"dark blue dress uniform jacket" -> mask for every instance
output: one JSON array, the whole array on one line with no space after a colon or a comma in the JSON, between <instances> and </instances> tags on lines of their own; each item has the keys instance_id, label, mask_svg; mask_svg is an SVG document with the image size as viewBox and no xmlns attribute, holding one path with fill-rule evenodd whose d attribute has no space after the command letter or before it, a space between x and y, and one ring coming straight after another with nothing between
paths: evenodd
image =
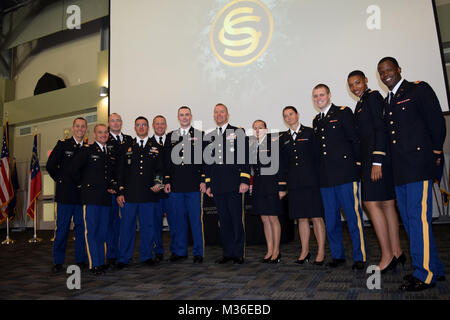
<instances>
[{"instance_id":1,"label":"dark blue dress uniform jacket","mask_svg":"<svg viewBox=\"0 0 450 320\"><path fill-rule=\"evenodd\" d=\"M356 106L355 111L355 122L360 139L360 156L363 168L371 168L373 163L377 163L384 164L388 155L388 141L387 130L383 115L383 111L384 102L383 98L379 92L368 89L362 96Z\"/></svg>"},{"instance_id":2,"label":"dark blue dress uniform jacket","mask_svg":"<svg viewBox=\"0 0 450 320\"><path fill-rule=\"evenodd\" d=\"M238 194L240 183L250 184L250 166L248 163L248 138L246 137L243 145L244 159L243 163L238 163L238 147L236 136L233 132L239 132L239 136L245 135L245 130L229 125L221 136L218 134L216 129L205 136L205 140L207 143L204 154L210 155L216 159L212 164L205 161L206 167L206 176L205 181L208 189L210 187L213 194L234 192ZM227 162L233 160L232 164Z\"/></svg>"},{"instance_id":3,"label":"dark blue dress uniform jacket","mask_svg":"<svg viewBox=\"0 0 450 320\"><path fill-rule=\"evenodd\" d=\"M165 183L170 183L172 192L200 192L200 183L204 182L205 178L203 160L204 143L203 142L204 132L198 130L191 127L187 136L181 136L179 129L171 132L166 136L167 147L164 153L164 161L166 173L164 179ZM174 157L176 158L172 160L172 151Z\"/></svg>"},{"instance_id":4,"label":"dark blue dress uniform jacket","mask_svg":"<svg viewBox=\"0 0 450 320\"><path fill-rule=\"evenodd\" d=\"M359 139L355 126L353 113L351 109L347 107L337 107L333 103L324 119L320 120L320 112L313 121L313 126L319 146L320 166L320 187L331 187L349 183L360 180L360 146Z\"/></svg>"},{"instance_id":5,"label":"dark blue dress uniform jacket","mask_svg":"<svg viewBox=\"0 0 450 320\"><path fill-rule=\"evenodd\" d=\"M113 177L113 168L114 164L112 161L109 153L102 152L98 144L94 142L93 144L84 146L77 154L71 166L70 172L73 178L81 187L81 197L83 205L88 205L111 206L111 194L107 192L108 189L112 189L115 184L115 181Z\"/></svg>"},{"instance_id":6,"label":"dark blue dress uniform jacket","mask_svg":"<svg viewBox=\"0 0 450 320\"><path fill-rule=\"evenodd\" d=\"M122 141L116 140L110 133L107 143L108 153L114 166L112 169L113 172L112 172L115 183L114 188L117 192L118 167L117 165L120 154L121 145L122 145L134 139L130 136L122 133L123 139Z\"/></svg>"},{"instance_id":7,"label":"dark blue dress uniform jacket","mask_svg":"<svg viewBox=\"0 0 450 320\"><path fill-rule=\"evenodd\" d=\"M251 138L249 145L251 164L253 171L253 195L270 195L276 193L277 195L279 191L286 191L286 180L283 176L280 166L280 140L282 133L279 135L275 135L267 134L263 142L258 147L258 142L256 138ZM268 169L271 171L275 169L275 174L264 174L264 170ZM278 144L278 148L274 148L274 144ZM267 162L269 158L271 162Z\"/></svg>"},{"instance_id":8,"label":"dark blue dress uniform jacket","mask_svg":"<svg viewBox=\"0 0 450 320\"><path fill-rule=\"evenodd\" d=\"M166 155L168 151L169 145L168 135L166 135L166 138L163 145L162 145L157 141L155 135L150 138L152 145L158 146L157 147L159 152L158 156L161 158L162 164L162 169L163 171L159 174L158 178L165 184L164 177L167 163L165 161L170 161L170 157L168 160L166 159ZM169 198L169 194L164 192L164 190L162 190L158 193L159 199L167 199Z\"/></svg>"},{"instance_id":9,"label":"dark blue dress uniform jacket","mask_svg":"<svg viewBox=\"0 0 450 320\"><path fill-rule=\"evenodd\" d=\"M418 82L414 83L404 80L390 104L387 97L385 107L386 105L385 117L387 124L392 154L392 160L394 179L395 185L402 185L414 182L429 180L436 178L438 169L436 165L436 160L438 156L433 153L433 150L442 151L446 133L445 120L437 97L432 88L425 82Z\"/></svg>"},{"instance_id":10,"label":"dark blue dress uniform jacket","mask_svg":"<svg viewBox=\"0 0 450 320\"><path fill-rule=\"evenodd\" d=\"M55 202L66 204L81 204L81 198L80 189L75 181L71 178L70 170L74 157L83 147L78 147L73 137L68 139L58 141L51 153L46 164L46 169L56 184L55 198Z\"/></svg>"},{"instance_id":11,"label":"dark blue dress uniform jacket","mask_svg":"<svg viewBox=\"0 0 450 320\"><path fill-rule=\"evenodd\" d=\"M283 180L287 181L287 186L288 190L293 190L305 187L319 187L319 168L320 158L318 154L318 146L317 139L312 128L306 127L302 125L297 134L295 141L289 131L283 132L280 138L280 149L281 169Z\"/></svg>"},{"instance_id":12,"label":"dark blue dress uniform jacket","mask_svg":"<svg viewBox=\"0 0 450 320\"><path fill-rule=\"evenodd\" d=\"M160 200L158 193L154 193L151 189L155 184L155 179L157 175L162 176L163 171L162 164L162 157L159 157L159 151L158 146L153 143L149 137L145 146L142 149L134 139L127 143L122 145L118 165L118 195L124 195L126 202L138 203L153 202L157 202Z\"/></svg>"}]
</instances>

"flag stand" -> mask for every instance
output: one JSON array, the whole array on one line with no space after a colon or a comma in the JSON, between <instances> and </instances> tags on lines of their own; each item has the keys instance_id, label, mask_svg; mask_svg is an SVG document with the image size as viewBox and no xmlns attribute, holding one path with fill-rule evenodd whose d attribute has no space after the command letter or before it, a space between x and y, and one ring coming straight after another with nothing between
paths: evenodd
<instances>
[{"instance_id":1,"label":"flag stand","mask_svg":"<svg viewBox=\"0 0 450 320\"><path fill-rule=\"evenodd\" d=\"M36 229L37 231L37 217L36 204L36 200L34 203L34 235L32 239L28 240L29 243L37 243L42 242L42 240L41 238L37 238Z\"/></svg>"},{"instance_id":2,"label":"flag stand","mask_svg":"<svg viewBox=\"0 0 450 320\"><path fill-rule=\"evenodd\" d=\"M7 245L14 244L15 242L15 240L10 239L9 234L9 217L7 217L7 233L6 238L2 243L2 245Z\"/></svg>"}]
</instances>

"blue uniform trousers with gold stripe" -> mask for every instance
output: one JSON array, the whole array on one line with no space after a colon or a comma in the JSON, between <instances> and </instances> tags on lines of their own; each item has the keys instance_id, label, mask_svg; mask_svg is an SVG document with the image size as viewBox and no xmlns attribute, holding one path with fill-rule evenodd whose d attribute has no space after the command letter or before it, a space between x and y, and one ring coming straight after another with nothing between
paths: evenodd
<instances>
[{"instance_id":1,"label":"blue uniform trousers with gold stripe","mask_svg":"<svg viewBox=\"0 0 450 320\"><path fill-rule=\"evenodd\" d=\"M155 202L133 203L129 202L125 202L123 208L121 208L121 217L119 247L119 258L118 262L128 264L132 258L135 244L136 232L136 227L137 215L139 218L140 255L140 261L143 262L149 259L153 259L154 229L154 225L157 203Z\"/></svg>"},{"instance_id":2,"label":"blue uniform trousers with gold stripe","mask_svg":"<svg viewBox=\"0 0 450 320\"><path fill-rule=\"evenodd\" d=\"M437 251L431 227L432 217L432 181L421 181L398 186L395 187L398 205L403 224L410 240L410 248L412 264L414 271L413 276L425 283L429 284L434 282L436 276L444 276L444 267L437 254Z\"/></svg>"},{"instance_id":3,"label":"blue uniform trousers with gold stripe","mask_svg":"<svg viewBox=\"0 0 450 320\"><path fill-rule=\"evenodd\" d=\"M104 265L106 256L106 248L107 230L110 211L110 206L90 205L83 205L83 217L85 225L85 238L87 251L89 262L89 267L90 269Z\"/></svg>"},{"instance_id":4,"label":"blue uniform trousers with gold stripe","mask_svg":"<svg viewBox=\"0 0 450 320\"><path fill-rule=\"evenodd\" d=\"M243 195L237 192L226 193L214 194L217 209L219 216L220 228L220 232L223 250L223 256L229 258L245 257L245 240L243 202Z\"/></svg>"},{"instance_id":5,"label":"blue uniform trousers with gold stripe","mask_svg":"<svg viewBox=\"0 0 450 320\"><path fill-rule=\"evenodd\" d=\"M76 263L88 262L88 258L86 252L85 238L84 233L83 210L82 205L56 203L55 211L56 213L56 223L55 236L53 246L53 256L55 264L63 264L65 258L65 254L67 243L67 239L70 229L70 225L72 218L74 223L75 245L75 259Z\"/></svg>"},{"instance_id":6,"label":"blue uniform trousers with gold stripe","mask_svg":"<svg viewBox=\"0 0 450 320\"><path fill-rule=\"evenodd\" d=\"M341 208L343 209L348 226L353 246L353 258L354 262L366 262L366 253L364 233L362 212L359 200L359 187L357 182L340 185L321 189L324 208L326 228L332 259L345 259L345 253L343 243L343 237L341 217Z\"/></svg>"},{"instance_id":7,"label":"blue uniform trousers with gold stripe","mask_svg":"<svg viewBox=\"0 0 450 320\"><path fill-rule=\"evenodd\" d=\"M163 223L164 214L165 212L168 221L169 227L171 227L170 220L170 213L169 215L170 205L169 198L163 198L156 204L155 219L155 226L154 231L155 237L155 241L154 254L164 254L163 241L162 237ZM164 192L162 189L160 192Z\"/></svg>"},{"instance_id":8,"label":"blue uniform trousers with gold stripe","mask_svg":"<svg viewBox=\"0 0 450 320\"><path fill-rule=\"evenodd\" d=\"M112 194L111 199L111 207L109 217L107 235L107 259L118 259L119 255L119 245L120 223L120 209L118 204L116 200L117 196Z\"/></svg>"},{"instance_id":9,"label":"blue uniform trousers with gold stripe","mask_svg":"<svg viewBox=\"0 0 450 320\"><path fill-rule=\"evenodd\" d=\"M188 246L188 223L190 224L192 233L193 242L192 255L195 256L204 256L204 240L203 217L202 200L203 195L199 192L171 192L170 194L171 208L169 225L171 232L171 249L173 253L179 256L187 256Z\"/></svg>"}]
</instances>

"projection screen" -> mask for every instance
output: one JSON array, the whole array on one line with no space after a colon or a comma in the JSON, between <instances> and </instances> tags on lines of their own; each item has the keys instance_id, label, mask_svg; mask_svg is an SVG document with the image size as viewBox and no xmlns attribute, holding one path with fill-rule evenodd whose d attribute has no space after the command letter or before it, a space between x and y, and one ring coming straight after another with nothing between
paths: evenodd
<instances>
[{"instance_id":1,"label":"projection screen","mask_svg":"<svg viewBox=\"0 0 450 320\"><path fill-rule=\"evenodd\" d=\"M167 118L169 130L177 128L177 109L184 104L192 108L196 128L206 130L214 128L213 107L219 102L228 106L231 124L249 129L254 120L263 119L271 130L286 130L281 113L283 107L293 105L299 110L301 123L310 127L317 112L312 103L312 88L319 83L325 83L331 88L334 104L341 106L345 105L354 109L357 100L348 90L346 81L348 73L356 69L364 71L368 77L370 89L380 90L385 97L387 89L381 82L376 71L378 61L385 56L395 56L401 65L403 77L410 81L424 80L434 88L444 112L449 110L446 83L432 1L427 0L236 0L128 0L111 0L110 85L110 113L118 112L124 120L124 131L134 136L133 121L139 114L151 119L159 113Z\"/></svg>"}]
</instances>

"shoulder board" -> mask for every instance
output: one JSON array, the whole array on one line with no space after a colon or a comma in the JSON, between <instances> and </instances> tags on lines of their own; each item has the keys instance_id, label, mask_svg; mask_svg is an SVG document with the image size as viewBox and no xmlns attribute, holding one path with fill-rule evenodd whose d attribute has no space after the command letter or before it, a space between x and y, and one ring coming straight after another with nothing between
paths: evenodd
<instances>
[{"instance_id":1,"label":"shoulder board","mask_svg":"<svg viewBox=\"0 0 450 320\"><path fill-rule=\"evenodd\" d=\"M58 141L62 142L65 142L67 140L64 138Z\"/></svg>"},{"instance_id":2,"label":"shoulder board","mask_svg":"<svg viewBox=\"0 0 450 320\"><path fill-rule=\"evenodd\" d=\"M169 132L166 134L171 134L175 131L173 130Z\"/></svg>"},{"instance_id":3,"label":"shoulder board","mask_svg":"<svg viewBox=\"0 0 450 320\"><path fill-rule=\"evenodd\" d=\"M345 110L347 107L348 106L344 106L340 108L341 111Z\"/></svg>"},{"instance_id":4,"label":"shoulder board","mask_svg":"<svg viewBox=\"0 0 450 320\"><path fill-rule=\"evenodd\" d=\"M415 81L414 84L419 84L423 81Z\"/></svg>"},{"instance_id":5,"label":"shoulder board","mask_svg":"<svg viewBox=\"0 0 450 320\"><path fill-rule=\"evenodd\" d=\"M89 144L85 144L82 146L87 147L89 148L91 146Z\"/></svg>"},{"instance_id":6,"label":"shoulder board","mask_svg":"<svg viewBox=\"0 0 450 320\"><path fill-rule=\"evenodd\" d=\"M371 93L376 92L374 90L370 90L369 93Z\"/></svg>"}]
</instances>

